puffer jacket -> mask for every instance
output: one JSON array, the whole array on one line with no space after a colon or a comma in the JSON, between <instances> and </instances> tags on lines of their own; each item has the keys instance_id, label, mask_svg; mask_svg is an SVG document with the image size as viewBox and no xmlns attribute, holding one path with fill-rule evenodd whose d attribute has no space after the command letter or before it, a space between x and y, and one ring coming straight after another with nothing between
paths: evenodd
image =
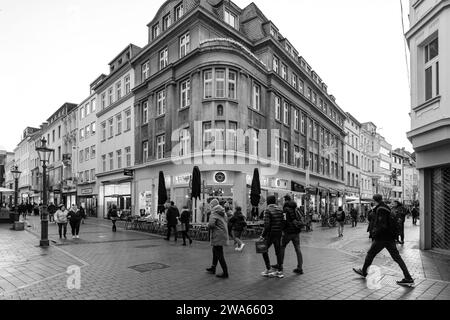
<instances>
[{"instance_id":1,"label":"puffer jacket","mask_svg":"<svg viewBox=\"0 0 450 320\"><path fill-rule=\"evenodd\" d=\"M68 210L63 210L65 211L59 210L57 210L54 215L55 221L57 223L67 223L68 221L68 217L67 219L68 214Z\"/></svg>"},{"instance_id":2,"label":"puffer jacket","mask_svg":"<svg viewBox=\"0 0 450 320\"><path fill-rule=\"evenodd\" d=\"M228 223L224 208L222 206L218 205L211 210L211 214L209 220L208 227L210 230L210 238L211 246L227 246L229 240L228 227Z\"/></svg>"},{"instance_id":3,"label":"puffer jacket","mask_svg":"<svg viewBox=\"0 0 450 320\"><path fill-rule=\"evenodd\" d=\"M281 235L283 230L284 224L284 217L282 209L278 206L274 204L270 204L267 208L264 215L264 230L261 236L264 238L272 236Z\"/></svg>"}]
</instances>

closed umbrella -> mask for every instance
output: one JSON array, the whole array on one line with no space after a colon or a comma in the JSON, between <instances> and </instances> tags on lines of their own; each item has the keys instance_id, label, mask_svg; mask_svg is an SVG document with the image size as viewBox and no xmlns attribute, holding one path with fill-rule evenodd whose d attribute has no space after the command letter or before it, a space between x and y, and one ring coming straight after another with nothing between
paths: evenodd
<instances>
[{"instance_id":1,"label":"closed umbrella","mask_svg":"<svg viewBox=\"0 0 450 320\"><path fill-rule=\"evenodd\" d=\"M257 168L255 168L253 176L253 178L251 186L251 192L250 197L252 208L252 217L258 216L258 208L261 197L261 192L260 179L259 172Z\"/></svg>"},{"instance_id":2,"label":"closed umbrella","mask_svg":"<svg viewBox=\"0 0 450 320\"><path fill-rule=\"evenodd\" d=\"M158 212L161 213L164 211L164 205L167 201L168 200L166 187L164 175L162 171L159 172L158 192Z\"/></svg>"},{"instance_id":3,"label":"closed umbrella","mask_svg":"<svg viewBox=\"0 0 450 320\"><path fill-rule=\"evenodd\" d=\"M201 174L200 169L196 165L193 170L192 177L192 190L191 194L193 207L194 211L194 221L197 222L198 220L198 210L197 199L200 199L201 195L201 183L202 185L201 178Z\"/></svg>"}]
</instances>

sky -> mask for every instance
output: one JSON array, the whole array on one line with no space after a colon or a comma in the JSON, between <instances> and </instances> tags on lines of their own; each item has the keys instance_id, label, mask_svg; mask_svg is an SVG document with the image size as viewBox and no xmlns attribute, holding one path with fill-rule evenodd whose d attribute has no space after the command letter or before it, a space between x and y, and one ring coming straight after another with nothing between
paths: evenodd
<instances>
[{"instance_id":1,"label":"sky","mask_svg":"<svg viewBox=\"0 0 450 320\"><path fill-rule=\"evenodd\" d=\"M38 127L66 102L79 103L89 96L89 84L102 73L109 74L108 63L131 42L143 48L147 43L147 26L165 0L38 0L0 0L0 139L0 147L12 152L20 141L21 134L27 126ZM343 110L350 113L362 123L370 121L376 124L380 132L394 148L403 147L412 152L412 147L405 134L410 130L410 92L400 5L403 1L405 27L407 31L408 0L403 0L276 0L253 0L256 4L307 61L328 86L328 92L336 97L336 101ZM233 0L241 9L250 4L251 0Z\"/></svg>"}]
</instances>

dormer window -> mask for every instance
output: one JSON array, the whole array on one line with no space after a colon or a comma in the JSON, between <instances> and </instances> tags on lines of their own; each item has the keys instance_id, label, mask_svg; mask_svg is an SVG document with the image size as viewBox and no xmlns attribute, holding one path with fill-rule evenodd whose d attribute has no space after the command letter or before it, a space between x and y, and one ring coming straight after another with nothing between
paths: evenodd
<instances>
[{"instance_id":1,"label":"dormer window","mask_svg":"<svg viewBox=\"0 0 450 320\"><path fill-rule=\"evenodd\" d=\"M272 37L277 38L277 32L273 26L271 26L270 29L270 33Z\"/></svg>"},{"instance_id":2,"label":"dormer window","mask_svg":"<svg viewBox=\"0 0 450 320\"><path fill-rule=\"evenodd\" d=\"M121 65L122 63L122 59L119 59L118 61L118 65Z\"/></svg>"},{"instance_id":3,"label":"dormer window","mask_svg":"<svg viewBox=\"0 0 450 320\"><path fill-rule=\"evenodd\" d=\"M168 14L167 15L163 17L163 31L167 30L171 25L172 21L171 22L171 17L170 13Z\"/></svg>"},{"instance_id":4,"label":"dormer window","mask_svg":"<svg viewBox=\"0 0 450 320\"><path fill-rule=\"evenodd\" d=\"M158 22L157 24L155 24L152 28L152 37L153 39L157 38L160 34L160 27Z\"/></svg>"},{"instance_id":5,"label":"dormer window","mask_svg":"<svg viewBox=\"0 0 450 320\"><path fill-rule=\"evenodd\" d=\"M178 21L184 14L184 10L183 3L180 3L175 9L175 21Z\"/></svg>"},{"instance_id":6,"label":"dormer window","mask_svg":"<svg viewBox=\"0 0 450 320\"><path fill-rule=\"evenodd\" d=\"M237 17L234 14L227 10L225 10L225 16L224 14L225 22L234 28L237 29L236 24Z\"/></svg>"}]
</instances>

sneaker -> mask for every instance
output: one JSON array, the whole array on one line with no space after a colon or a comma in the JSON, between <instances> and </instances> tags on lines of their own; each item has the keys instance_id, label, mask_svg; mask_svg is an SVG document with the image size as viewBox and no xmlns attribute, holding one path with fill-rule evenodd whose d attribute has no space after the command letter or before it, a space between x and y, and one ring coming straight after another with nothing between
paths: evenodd
<instances>
[{"instance_id":1,"label":"sneaker","mask_svg":"<svg viewBox=\"0 0 450 320\"><path fill-rule=\"evenodd\" d=\"M245 246L245 245L243 242L240 247L239 246L238 251L242 251Z\"/></svg>"},{"instance_id":2,"label":"sneaker","mask_svg":"<svg viewBox=\"0 0 450 320\"><path fill-rule=\"evenodd\" d=\"M271 272L269 271L271 270L266 270L260 274L264 277L269 277Z\"/></svg>"},{"instance_id":3,"label":"sneaker","mask_svg":"<svg viewBox=\"0 0 450 320\"><path fill-rule=\"evenodd\" d=\"M270 274L271 277L284 278L284 275L282 271L277 271Z\"/></svg>"},{"instance_id":4,"label":"sneaker","mask_svg":"<svg viewBox=\"0 0 450 320\"><path fill-rule=\"evenodd\" d=\"M206 269L207 272L211 274L215 274L216 273L216 269L213 267Z\"/></svg>"},{"instance_id":5,"label":"sneaker","mask_svg":"<svg viewBox=\"0 0 450 320\"><path fill-rule=\"evenodd\" d=\"M73 235L72 238L73 239L75 239L77 237Z\"/></svg>"},{"instance_id":6,"label":"sneaker","mask_svg":"<svg viewBox=\"0 0 450 320\"><path fill-rule=\"evenodd\" d=\"M304 273L302 269L297 268L293 270L294 273L299 274L303 274Z\"/></svg>"},{"instance_id":7,"label":"sneaker","mask_svg":"<svg viewBox=\"0 0 450 320\"><path fill-rule=\"evenodd\" d=\"M353 271L359 275L365 278L367 276L367 272L365 275L362 270L363 269L357 269L353 268Z\"/></svg>"},{"instance_id":8,"label":"sneaker","mask_svg":"<svg viewBox=\"0 0 450 320\"><path fill-rule=\"evenodd\" d=\"M404 279L400 281L397 281L397 284L400 285L414 285L414 279L410 278L412 279Z\"/></svg>"}]
</instances>

